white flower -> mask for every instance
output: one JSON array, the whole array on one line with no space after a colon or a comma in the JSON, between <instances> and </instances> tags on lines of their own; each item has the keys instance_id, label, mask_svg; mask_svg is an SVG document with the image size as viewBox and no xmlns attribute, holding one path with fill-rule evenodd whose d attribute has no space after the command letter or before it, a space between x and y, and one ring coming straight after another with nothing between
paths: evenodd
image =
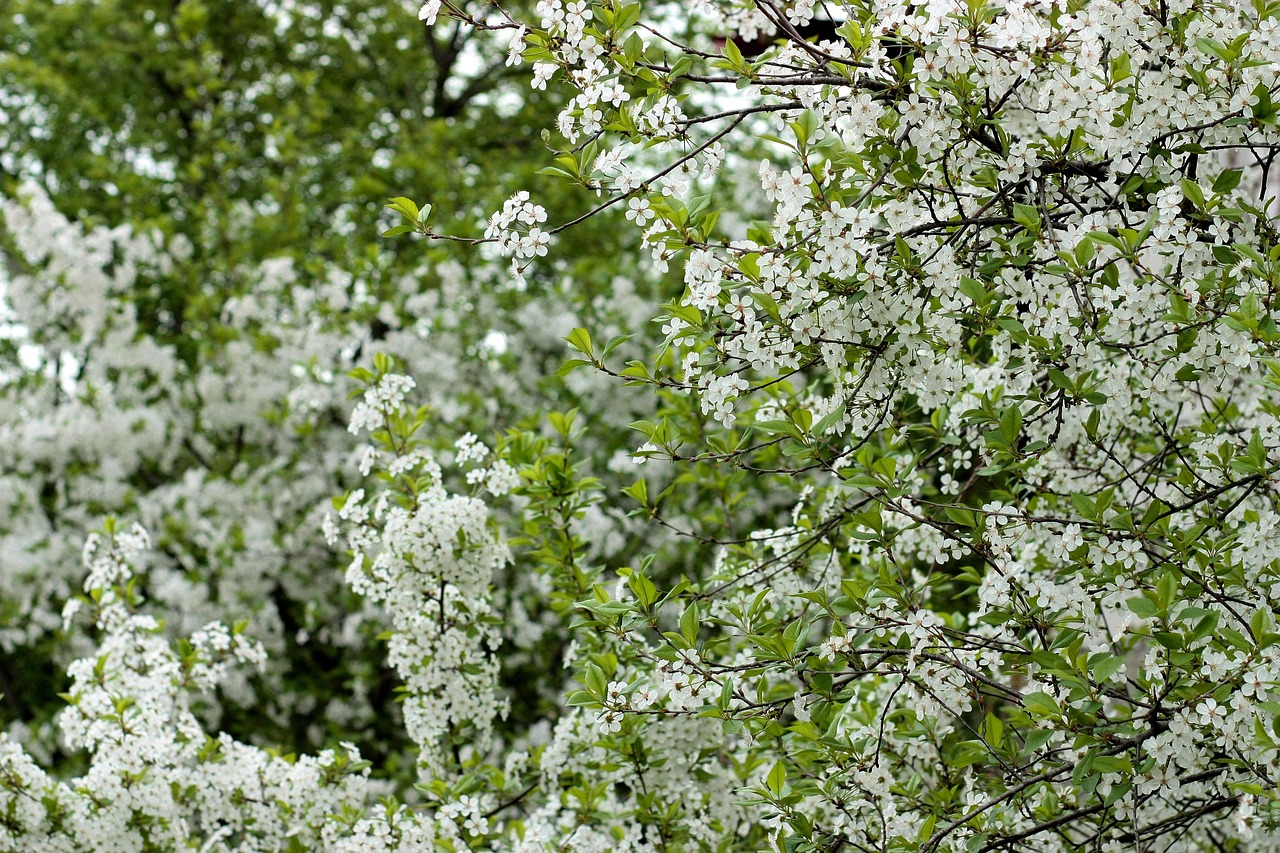
<instances>
[{"instance_id":1,"label":"white flower","mask_svg":"<svg viewBox=\"0 0 1280 853\"><path fill-rule=\"evenodd\" d=\"M651 209L649 201L642 197L632 197L628 202L628 209L626 213L626 218L635 222L637 226L644 227L655 216Z\"/></svg>"},{"instance_id":2,"label":"white flower","mask_svg":"<svg viewBox=\"0 0 1280 853\"><path fill-rule=\"evenodd\" d=\"M557 69L555 64L547 62L535 62L533 66L534 73L531 83L532 88L536 90L545 90L548 82L552 77Z\"/></svg>"},{"instance_id":3,"label":"white flower","mask_svg":"<svg viewBox=\"0 0 1280 853\"><path fill-rule=\"evenodd\" d=\"M518 66L522 61L524 46L524 38L527 33L527 27L521 26L512 37L508 47L508 51L505 64L508 67Z\"/></svg>"},{"instance_id":4,"label":"white flower","mask_svg":"<svg viewBox=\"0 0 1280 853\"><path fill-rule=\"evenodd\" d=\"M434 25L437 19L442 4L442 0L426 0L418 12L418 19L423 22L428 26Z\"/></svg>"}]
</instances>

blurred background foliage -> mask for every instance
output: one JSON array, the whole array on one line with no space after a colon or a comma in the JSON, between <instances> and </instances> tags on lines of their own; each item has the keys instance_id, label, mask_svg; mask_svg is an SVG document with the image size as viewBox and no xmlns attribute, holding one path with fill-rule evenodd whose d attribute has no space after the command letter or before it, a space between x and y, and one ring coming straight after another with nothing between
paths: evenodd
<instances>
[{"instance_id":1,"label":"blurred background foliage","mask_svg":"<svg viewBox=\"0 0 1280 853\"><path fill-rule=\"evenodd\" d=\"M528 65L507 65L508 31L481 33L450 20L424 27L413 2L232 0L0 0L0 199L26 204L35 185L78 236L126 226L164 249L165 263L131 265L118 245L104 268L116 284L87 296L76 268L25 254L11 228L0 237L10 301L43 305L0 337L0 492L10 490L0 520L0 722L63 774L79 772L79 759L60 754L53 728L66 663L90 647L81 626L62 631L57 613L82 584L79 547L107 514L142 521L155 537L156 555L141 575L151 606L176 634L212 619L250 619L249 634L268 643L269 670L208 703L206 721L242 740L301 753L353 739L378 767L408 782L413 769L395 701L398 681L383 661L382 622L342 581L347 557L323 545L318 526L330 496L357 487L354 438L346 433L348 370L385 351L419 380L419 399L432 407L431 438L443 455L467 431L493 443L508 431L547 436L545 412L578 410L571 465L613 495L645 477L654 496L676 483L655 526L634 501L603 503L581 495L573 549L610 571L656 555L650 575L661 585L713 571L717 536L787 523L790 504L756 472L716 465L636 467L629 456L642 440L628 423L663 416L694 447L702 441L703 418L691 396L633 390L589 370L558 379L568 331L585 326L602 341L627 332L637 336L613 355L618 364L660 345L656 306L680 294L678 274L658 273L639 249L639 233L615 207L564 232L518 287L482 248L463 242L379 237L394 222L384 206L402 194L433 205L436 232L475 238L509 195L524 189L549 210L549 225L571 221L600 202L595 192L537 173L553 159L541 136L569 96L555 86L533 90ZM555 722L565 690L566 618L517 558L499 593L506 634L502 662L512 709L505 731L514 738L539 720ZM55 307L79 292L110 318L97 329ZM518 511L504 520L508 535L519 535ZM129 435L157 417L161 427Z\"/></svg>"},{"instance_id":2,"label":"blurred background foliage","mask_svg":"<svg viewBox=\"0 0 1280 853\"><path fill-rule=\"evenodd\" d=\"M382 239L387 197L406 194L435 205L439 231L478 237L488 214L516 189L533 190L557 222L575 217L595 196L535 174L548 161L538 130L553 122L562 94L530 89L528 69L506 65L506 34L476 34L451 21L425 28L414 5L388 0L289 2L230 0L0 0L0 195L14 200L34 181L69 222L86 230L127 225L166 246L190 245L162 270L139 269L106 309L136 315L132 338L173 352L175 370L135 376L109 365L107 397L133 382L140 407L187 414L126 470L107 472L110 453L72 452L73 459L28 459L20 425L75 432L43 403L62 396L93 406L89 366L104 347L27 326L0 342L4 464L35 498L13 501L0 527L0 598L11 635L0 650L0 718L34 747L57 752L50 726L66 661L84 648L50 616L78 587L80 542L108 514L145 517L159 548L149 581L200 587L201 616L255 614L255 632L274 636L272 670L236 697L220 697L208 719L243 739L301 753L359 733L365 753L393 770L405 742L394 712L395 679L382 662L377 626L355 619L363 605L342 584L343 556L319 545L317 505L353 484L343 371L382 349L401 356L438 411L441 448L469 430L491 440L535 411L579 406L595 442L582 449L605 474L637 401L618 406L584 377L573 390L553 376L565 354L559 335L586 323L621 332L654 280L626 261L637 239L618 216L596 217L562 236L556 253L519 289L472 245ZM513 727L558 705L559 662L563 638L533 636L505 660L516 700ZM222 406L208 394L210 376L251 384L287 370L295 378L254 408ZM335 352L301 352L283 342L279 326L319 324ZM0 244L11 289L42 276L5 233ZM329 395L303 413L289 393L304 385L329 387ZM538 598L513 580L510 595L535 623L542 617ZM118 481L114 499L84 500L105 478ZM60 369L59 341L75 350L71 373ZM264 285L264 271L288 259L288 273ZM201 495L173 497L173 484L186 482ZM265 536L275 553L257 554Z\"/></svg>"}]
</instances>

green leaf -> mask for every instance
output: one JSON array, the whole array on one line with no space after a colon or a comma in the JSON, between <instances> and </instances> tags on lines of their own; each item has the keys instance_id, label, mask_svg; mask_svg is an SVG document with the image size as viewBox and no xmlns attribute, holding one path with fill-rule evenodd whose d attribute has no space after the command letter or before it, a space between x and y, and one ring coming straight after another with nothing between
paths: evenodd
<instances>
[{"instance_id":1,"label":"green leaf","mask_svg":"<svg viewBox=\"0 0 1280 853\"><path fill-rule=\"evenodd\" d=\"M1034 234L1040 233L1041 223L1040 212L1036 206L1019 203L1015 203L1013 217L1016 222L1021 225L1028 231Z\"/></svg>"},{"instance_id":2,"label":"green leaf","mask_svg":"<svg viewBox=\"0 0 1280 853\"><path fill-rule=\"evenodd\" d=\"M1096 246L1094 242L1090 240L1081 240L1076 246L1074 250L1073 257L1078 267L1084 268L1088 266L1095 256L1096 250Z\"/></svg>"},{"instance_id":3,"label":"green leaf","mask_svg":"<svg viewBox=\"0 0 1280 853\"><path fill-rule=\"evenodd\" d=\"M575 328L564 340L569 343L571 348L586 355L594 361L591 338L589 332L582 328Z\"/></svg>"},{"instance_id":4,"label":"green leaf","mask_svg":"<svg viewBox=\"0 0 1280 853\"><path fill-rule=\"evenodd\" d=\"M1122 656L1106 655L1102 659L1091 665L1091 674L1094 680L1100 684L1104 684L1120 669L1124 666L1124 660Z\"/></svg>"},{"instance_id":5,"label":"green leaf","mask_svg":"<svg viewBox=\"0 0 1280 853\"><path fill-rule=\"evenodd\" d=\"M1212 189L1214 193L1219 195L1228 193L1235 189L1241 183L1243 175L1243 169L1236 168L1224 171L1218 175L1213 184Z\"/></svg>"},{"instance_id":6,"label":"green leaf","mask_svg":"<svg viewBox=\"0 0 1280 853\"><path fill-rule=\"evenodd\" d=\"M1184 178L1180 180L1184 196L1197 208L1202 210L1205 206L1205 199L1202 188L1194 181L1188 178Z\"/></svg>"},{"instance_id":7,"label":"green leaf","mask_svg":"<svg viewBox=\"0 0 1280 853\"><path fill-rule=\"evenodd\" d=\"M644 574L634 571L628 579L628 585L643 609L647 610L657 601L658 595L656 586Z\"/></svg>"},{"instance_id":8,"label":"green leaf","mask_svg":"<svg viewBox=\"0 0 1280 853\"><path fill-rule=\"evenodd\" d=\"M1217 626L1220 618L1219 613L1215 611L1211 611L1199 619L1192 631L1188 634L1186 643L1188 646L1203 638L1208 636L1213 633Z\"/></svg>"},{"instance_id":9,"label":"green leaf","mask_svg":"<svg viewBox=\"0 0 1280 853\"><path fill-rule=\"evenodd\" d=\"M1174 602L1179 586L1178 578L1174 571L1166 569L1158 581L1156 590L1157 594L1156 600L1161 612L1167 612Z\"/></svg>"},{"instance_id":10,"label":"green leaf","mask_svg":"<svg viewBox=\"0 0 1280 853\"><path fill-rule=\"evenodd\" d=\"M1037 729L1026 733L1021 754L1028 756L1032 755L1046 744L1053 738L1054 734L1053 730L1049 729Z\"/></svg>"},{"instance_id":11,"label":"green leaf","mask_svg":"<svg viewBox=\"0 0 1280 853\"><path fill-rule=\"evenodd\" d=\"M773 793L775 797L781 797L785 787L787 776L786 768L782 760L778 760L773 766L767 777L766 783L769 791Z\"/></svg>"},{"instance_id":12,"label":"green leaf","mask_svg":"<svg viewBox=\"0 0 1280 853\"><path fill-rule=\"evenodd\" d=\"M688 54L682 53L672 64L668 74L668 78L673 81L686 74L692 69L693 63L693 57Z\"/></svg>"},{"instance_id":13,"label":"green leaf","mask_svg":"<svg viewBox=\"0 0 1280 853\"><path fill-rule=\"evenodd\" d=\"M585 359L569 359L557 370L555 375L562 378L569 375L579 367L591 365L593 363Z\"/></svg>"},{"instance_id":14,"label":"green leaf","mask_svg":"<svg viewBox=\"0 0 1280 853\"><path fill-rule=\"evenodd\" d=\"M981 282L973 278L966 276L962 276L959 285L959 289L962 294L970 299L975 305L980 307L989 301L989 296L985 287Z\"/></svg>"},{"instance_id":15,"label":"green leaf","mask_svg":"<svg viewBox=\"0 0 1280 853\"><path fill-rule=\"evenodd\" d=\"M396 210L415 222L419 221L419 209L416 203L407 197L397 197L391 199L388 205L391 209Z\"/></svg>"},{"instance_id":16,"label":"green leaf","mask_svg":"<svg viewBox=\"0 0 1280 853\"><path fill-rule=\"evenodd\" d=\"M1013 317L1009 316L1002 316L996 319L996 324L1002 329L1008 332L1013 336L1015 341L1024 341L1027 337L1026 328L1020 321Z\"/></svg>"},{"instance_id":17,"label":"green leaf","mask_svg":"<svg viewBox=\"0 0 1280 853\"><path fill-rule=\"evenodd\" d=\"M722 53L728 62L728 69L743 72L747 70L747 64L741 51L733 39L726 39Z\"/></svg>"},{"instance_id":18,"label":"green leaf","mask_svg":"<svg viewBox=\"0 0 1280 853\"><path fill-rule=\"evenodd\" d=\"M993 747L999 748L1003 740L1004 728L1003 724L999 718L989 711L986 716L985 723L986 740Z\"/></svg>"},{"instance_id":19,"label":"green leaf","mask_svg":"<svg viewBox=\"0 0 1280 853\"><path fill-rule=\"evenodd\" d=\"M644 44L638 33L632 31L623 44L623 49L625 57L632 63L640 61L644 54Z\"/></svg>"},{"instance_id":20,"label":"green leaf","mask_svg":"<svg viewBox=\"0 0 1280 853\"><path fill-rule=\"evenodd\" d=\"M603 669L594 662L588 662L584 669L584 685L597 700L603 700L607 693L607 681Z\"/></svg>"},{"instance_id":21,"label":"green leaf","mask_svg":"<svg viewBox=\"0 0 1280 853\"><path fill-rule=\"evenodd\" d=\"M1259 83L1255 88L1252 93L1256 101L1251 108L1254 119L1263 123L1274 124L1277 116L1277 109L1272 100L1266 83Z\"/></svg>"},{"instance_id":22,"label":"green leaf","mask_svg":"<svg viewBox=\"0 0 1280 853\"><path fill-rule=\"evenodd\" d=\"M1133 770L1132 761L1128 756L1118 755L1097 755L1093 762L1093 770L1099 773L1119 773L1132 774Z\"/></svg>"},{"instance_id":23,"label":"green leaf","mask_svg":"<svg viewBox=\"0 0 1280 853\"><path fill-rule=\"evenodd\" d=\"M680 618L680 634L685 641L691 647L695 645L700 625L700 619L697 602L691 602Z\"/></svg>"},{"instance_id":24,"label":"green leaf","mask_svg":"<svg viewBox=\"0 0 1280 853\"><path fill-rule=\"evenodd\" d=\"M1023 417L1019 407L1015 405L1004 412L1000 420L1000 429L1002 436L1008 445L1013 445L1022 431Z\"/></svg>"},{"instance_id":25,"label":"green leaf","mask_svg":"<svg viewBox=\"0 0 1280 853\"><path fill-rule=\"evenodd\" d=\"M1186 364L1179 368L1175 375L1175 379L1180 382L1193 382L1198 380L1202 374L1200 369L1190 364Z\"/></svg>"},{"instance_id":26,"label":"green leaf","mask_svg":"<svg viewBox=\"0 0 1280 853\"><path fill-rule=\"evenodd\" d=\"M1113 85L1123 81L1132 76L1131 63L1131 56L1127 53L1121 53L1112 57L1110 61L1110 71L1111 81Z\"/></svg>"},{"instance_id":27,"label":"green leaf","mask_svg":"<svg viewBox=\"0 0 1280 853\"><path fill-rule=\"evenodd\" d=\"M846 409L842 406L838 406L830 412L823 416L812 429L812 434L816 436L826 435L836 428L843 420L846 414Z\"/></svg>"},{"instance_id":28,"label":"green leaf","mask_svg":"<svg viewBox=\"0 0 1280 853\"><path fill-rule=\"evenodd\" d=\"M1159 611L1155 603L1145 597L1135 597L1127 600L1126 604L1129 610L1141 618L1148 619L1155 617Z\"/></svg>"},{"instance_id":29,"label":"green leaf","mask_svg":"<svg viewBox=\"0 0 1280 853\"><path fill-rule=\"evenodd\" d=\"M1062 371L1056 368L1050 368L1048 371L1048 377L1053 385L1057 388L1068 391L1074 391L1075 385L1069 377Z\"/></svg>"},{"instance_id":30,"label":"green leaf","mask_svg":"<svg viewBox=\"0 0 1280 853\"><path fill-rule=\"evenodd\" d=\"M1024 696L1022 700L1024 708L1035 718L1050 719L1059 719L1061 715L1061 710L1056 700L1045 692L1034 692Z\"/></svg>"},{"instance_id":31,"label":"green leaf","mask_svg":"<svg viewBox=\"0 0 1280 853\"><path fill-rule=\"evenodd\" d=\"M643 506L649 506L647 481L641 478L623 491L632 497Z\"/></svg>"},{"instance_id":32,"label":"green leaf","mask_svg":"<svg viewBox=\"0 0 1280 853\"><path fill-rule=\"evenodd\" d=\"M604 359L619 346L635 336L632 334L613 336L606 344L600 354L600 359Z\"/></svg>"}]
</instances>

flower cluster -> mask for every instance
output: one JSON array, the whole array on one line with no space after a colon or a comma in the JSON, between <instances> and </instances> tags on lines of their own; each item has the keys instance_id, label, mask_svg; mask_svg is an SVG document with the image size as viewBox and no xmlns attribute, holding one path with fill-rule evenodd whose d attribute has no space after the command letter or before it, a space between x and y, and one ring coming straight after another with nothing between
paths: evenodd
<instances>
[{"instance_id":1,"label":"flower cluster","mask_svg":"<svg viewBox=\"0 0 1280 853\"><path fill-rule=\"evenodd\" d=\"M547 221L547 213L544 208L529 201L529 192L520 191L507 200L502 209L490 217L485 233L485 238L496 242L501 253L518 261L546 255L551 236L540 226Z\"/></svg>"},{"instance_id":2,"label":"flower cluster","mask_svg":"<svg viewBox=\"0 0 1280 853\"><path fill-rule=\"evenodd\" d=\"M8 734L0 734L0 809L6 814L0 841L5 850L106 851L158 849L228 850L233 838L241 849L270 850L298 843L315 845L336 829L332 824L343 810L360 810L371 798L366 765L354 749L291 760L222 735L210 739L194 713L193 698L220 685L230 665L261 665L262 648L220 624L207 625L177 649L164 637L158 620L138 611L131 565L147 547L148 535L136 526L89 537L84 561L101 639L93 654L70 664L68 706L58 718L62 738L67 747L87 753L88 768L78 780L61 781L46 774Z\"/></svg>"},{"instance_id":3,"label":"flower cluster","mask_svg":"<svg viewBox=\"0 0 1280 853\"><path fill-rule=\"evenodd\" d=\"M480 749L486 748L494 718L507 712L496 691L497 661L492 652L501 641L491 614L490 599L493 574L505 565L508 555L491 528L487 506L476 498L451 494L444 487L442 470L429 452L412 445L418 423L405 420L405 394L414 384L408 376L384 372L372 382L352 417L353 429L377 424L382 431L370 457L386 477L415 483L409 492L401 494L389 489L368 500L362 488L345 495L337 514L348 530L346 538L353 555L346 577L351 588L386 610L392 628L387 659L405 681L404 719L408 732L420 749L419 762L425 768L440 769L449 735L466 729ZM497 493L511 487L512 467L501 460L475 480ZM470 433L456 443L458 464L483 459L489 451ZM336 538L337 529L331 520L326 523L327 535Z\"/></svg>"}]
</instances>

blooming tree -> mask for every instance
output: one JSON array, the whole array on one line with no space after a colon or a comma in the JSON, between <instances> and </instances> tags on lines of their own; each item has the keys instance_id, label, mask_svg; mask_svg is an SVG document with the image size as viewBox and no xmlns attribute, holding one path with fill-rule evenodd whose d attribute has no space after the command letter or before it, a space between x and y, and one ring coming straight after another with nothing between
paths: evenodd
<instances>
[{"instance_id":1,"label":"blooming tree","mask_svg":"<svg viewBox=\"0 0 1280 853\"><path fill-rule=\"evenodd\" d=\"M154 543L135 567L148 604L175 638L213 620L249 620L248 630L270 653L265 669L231 675L205 709L205 724L292 751L313 751L341 739L357 741L376 759L408 745L393 699L398 680L373 638L387 626L342 580L342 559L316 533L331 496L359 483L356 439L346 430L348 371L381 350L429 376L417 401L433 406L434 440L446 449L468 431L483 436L549 403L570 407L587 397L617 401L592 420L599 452L646 408L598 378L555 383L566 332L587 322L620 332L642 321L645 281L619 282L633 264L568 264L542 272L520 291L473 251L445 247L429 252L380 240L374 221L393 188L408 184L484 206L524 182L542 162L511 156L521 145L497 121L528 122L545 110L536 96L511 101L525 86L501 55L477 66L472 34L424 31L411 10L380 0L323 9L287 3L24 2L6 4L0 34L0 579L0 690L4 723L48 760L64 760L52 719L66 685L50 675L86 653L85 620L62 630L61 605L83 587L79 550L107 514L144 523ZM455 204L446 221L470 224L477 215ZM476 163L502 155L505 171L484 173ZM409 67L397 60L415 46L429 57ZM67 50L68 39L96 48Z\"/></svg>"},{"instance_id":2,"label":"blooming tree","mask_svg":"<svg viewBox=\"0 0 1280 853\"><path fill-rule=\"evenodd\" d=\"M406 739L372 768L354 743L296 762L215 730L223 698L201 694L232 678L232 658L290 681L298 650L284 643L263 658L249 625L167 628L147 612L131 564L146 537L110 527L86 549L86 602L97 614L58 721L63 748L87 756L79 782L41 768L17 732L0 739L0 845L73 849L90 837L106 849L597 850L1273 850L1280 841L1280 553L1274 545L1280 460L1280 339L1271 308L1280 277L1280 238L1270 216L1280 97L1280 5L1257 2L947 2L654 4L544 0L534 10L430 0L417 13L424 25L474 33L560 111L544 134L546 175L579 188L579 210L519 188L479 228L450 213L450 198L394 199L388 239L415 232L470 254L488 289L534 294L581 252L643 281L671 282L665 298L591 303L570 287L539 298L575 317L568 359L543 397L484 377L479 399L442 388L434 342L351 344L350 316L300 285L242 327L275 340L266 363L284 391L298 376L342 394L342 369L357 364L349 434L321 416L300 432L327 453L271 469L288 412L248 403L236 420L262 454L231 482L314 483L297 497L312 526L293 542L321 536L320 485L337 492L316 560L364 601L347 616L353 657L378 650L364 624L381 626L401 702L367 694L332 712L370 721L398 703ZM163 360L141 354L132 315L75 294L108 293L144 265L163 281L186 246L107 229L61 242L74 266L30 239L43 200L34 190L7 209L12 235L36 273L13 288L23 322L44 335L41 368L8 380L15 420L64 438L51 411L123 412L117 434L199 442L203 424L181 425L198 408L170 398ZM449 300L387 296L396 324L445 324L460 308ZM569 240L602 222L637 233L643 257ZM217 351L191 389L226 395L231 352ZM91 517L121 495L25 500ZM490 438L455 428L463 411L485 411ZM118 467L123 450L107 437L92 464ZM538 315L523 320L517 348L547 332ZM121 338L100 361L80 343ZM187 486L215 509L232 499ZM15 402L33 384L49 402Z\"/></svg>"}]
</instances>

